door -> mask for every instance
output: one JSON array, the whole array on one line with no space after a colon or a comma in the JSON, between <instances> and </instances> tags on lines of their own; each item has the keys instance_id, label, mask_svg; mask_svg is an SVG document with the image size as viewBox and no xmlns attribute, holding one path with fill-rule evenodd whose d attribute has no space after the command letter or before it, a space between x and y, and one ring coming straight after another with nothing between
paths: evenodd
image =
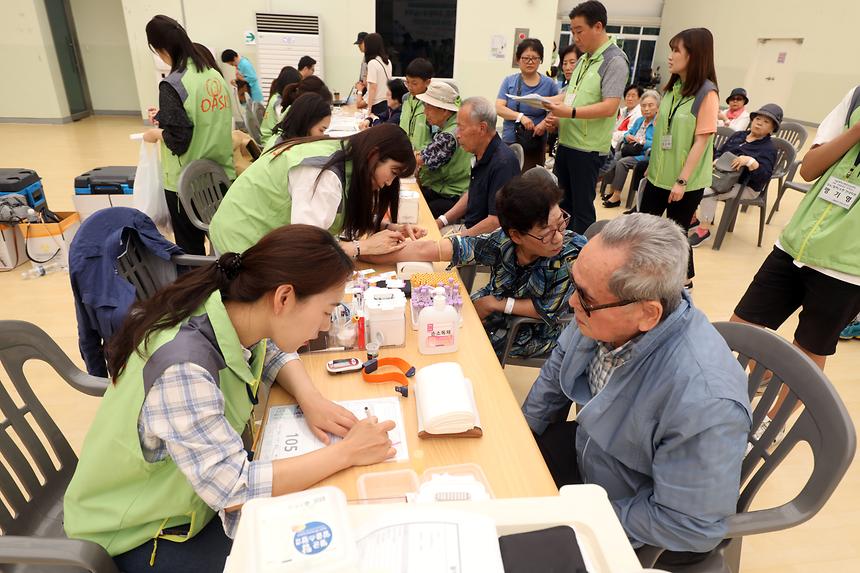
<instances>
[{"instance_id":1,"label":"door","mask_svg":"<svg viewBox=\"0 0 860 573\"><path fill-rule=\"evenodd\" d=\"M754 108L767 103L776 103L784 107L793 86L795 67L803 42L803 38L783 39L776 39L760 38L758 41L754 65L750 68L745 83Z\"/></svg>"},{"instance_id":2,"label":"door","mask_svg":"<svg viewBox=\"0 0 860 573\"><path fill-rule=\"evenodd\" d=\"M62 77L72 119L77 120L90 114L91 106L76 36L74 30L71 12L68 5L68 0L45 0L45 5Z\"/></svg>"}]
</instances>

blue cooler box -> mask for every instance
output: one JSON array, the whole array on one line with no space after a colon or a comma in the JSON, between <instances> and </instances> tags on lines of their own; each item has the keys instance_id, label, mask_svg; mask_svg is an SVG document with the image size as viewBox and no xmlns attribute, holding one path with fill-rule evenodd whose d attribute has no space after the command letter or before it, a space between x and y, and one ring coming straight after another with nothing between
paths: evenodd
<instances>
[{"instance_id":1,"label":"blue cooler box","mask_svg":"<svg viewBox=\"0 0 860 573\"><path fill-rule=\"evenodd\" d=\"M75 195L132 195L133 191L136 166L110 166L96 168L75 178Z\"/></svg>"},{"instance_id":2,"label":"blue cooler box","mask_svg":"<svg viewBox=\"0 0 860 573\"><path fill-rule=\"evenodd\" d=\"M41 179L35 171L21 168L0 168L0 195L11 194L13 193L25 196L30 207L40 211L47 207Z\"/></svg>"}]
</instances>

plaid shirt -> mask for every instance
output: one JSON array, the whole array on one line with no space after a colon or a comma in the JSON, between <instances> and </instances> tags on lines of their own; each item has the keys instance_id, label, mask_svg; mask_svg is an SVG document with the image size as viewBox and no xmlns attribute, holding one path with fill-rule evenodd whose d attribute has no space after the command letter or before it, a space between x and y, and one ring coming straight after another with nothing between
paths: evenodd
<instances>
[{"instance_id":1,"label":"plaid shirt","mask_svg":"<svg viewBox=\"0 0 860 573\"><path fill-rule=\"evenodd\" d=\"M615 369L624 364L631 356L635 342L640 338L641 335L632 339L619 347L613 349L610 345L603 342L597 341L597 351L588 368L588 379L589 387L592 393L592 397L597 395L605 386Z\"/></svg>"},{"instance_id":2,"label":"plaid shirt","mask_svg":"<svg viewBox=\"0 0 860 573\"><path fill-rule=\"evenodd\" d=\"M215 380L204 368L192 363L180 363L170 367L155 381L146 398L138 420L138 433L144 458L151 464L170 457L187 478L196 493L213 509L220 514L226 534L232 538L240 517L240 511L225 512L225 508L241 505L253 498L272 496L272 462L249 461L241 436L232 428L226 418L224 397ZM289 360L296 359L298 355L281 352L271 341L268 345L262 377L264 383L271 384L280 370ZM250 359L250 352L244 349L246 358Z\"/></svg>"},{"instance_id":3,"label":"plaid shirt","mask_svg":"<svg viewBox=\"0 0 860 573\"><path fill-rule=\"evenodd\" d=\"M519 265L516 256L516 245L501 228L493 232L474 237L450 237L454 249L450 267L475 263L492 267L489 283L470 297L474 300L486 296L502 298L530 299L545 324L528 324L519 330L512 349L512 355L527 357L540 355L549 351L555 344L562 328L557 319L569 310L568 301L574 287L570 279L569 266L586 242L586 238L571 231L565 232L562 249L557 255L547 258L542 257L527 265ZM484 325L498 355L503 351L511 316L500 313L493 313L484 320Z\"/></svg>"}]
</instances>

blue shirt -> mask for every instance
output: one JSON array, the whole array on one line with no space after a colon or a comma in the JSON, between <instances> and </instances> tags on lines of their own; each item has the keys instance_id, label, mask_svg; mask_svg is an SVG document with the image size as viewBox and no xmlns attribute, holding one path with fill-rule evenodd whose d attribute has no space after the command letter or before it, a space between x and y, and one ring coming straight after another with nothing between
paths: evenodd
<instances>
[{"instance_id":1,"label":"blue shirt","mask_svg":"<svg viewBox=\"0 0 860 573\"><path fill-rule=\"evenodd\" d=\"M253 65L245 56L241 57L237 68L249 85L251 97L254 101L262 103L263 101L263 94L259 84L259 80Z\"/></svg>"},{"instance_id":2,"label":"blue shirt","mask_svg":"<svg viewBox=\"0 0 860 573\"><path fill-rule=\"evenodd\" d=\"M489 144L483 155L472 168L468 192L467 209L464 219L465 227L470 228L491 215L496 215L496 193L515 176L520 175L519 161L513 151L503 144L499 136L495 135Z\"/></svg>"},{"instance_id":3,"label":"blue shirt","mask_svg":"<svg viewBox=\"0 0 860 573\"><path fill-rule=\"evenodd\" d=\"M521 80L522 74L518 73L507 77L502 82L497 98L506 101L507 107L530 118L536 125L542 121L547 114L546 110L517 102L508 98L507 94L524 96L534 94L549 97L559 94L558 84L547 76L540 74L540 80L536 86L529 86ZM502 138L504 142L510 144L515 143L514 120L504 120Z\"/></svg>"},{"instance_id":4,"label":"blue shirt","mask_svg":"<svg viewBox=\"0 0 860 573\"><path fill-rule=\"evenodd\" d=\"M584 405L577 416L578 426L575 441L577 463L583 482L603 486L633 546L647 544L675 551L707 552L715 547L726 535L725 518L736 513L741 468L752 420L745 373L721 336L685 293L679 307L658 325L635 340L623 363L614 366L603 388L594 396L590 383L590 367L599 350L598 342L583 335L574 321L563 333L521 408L531 429L541 435L549 424L566 420L571 401Z\"/></svg>"},{"instance_id":5,"label":"blue shirt","mask_svg":"<svg viewBox=\"0 0 860 573\"><path fill-rule=\"evenodd\" d=\"M169 260L173 254L182 254L182 250L162 236L151 219L138 210L124 207L115 207L98 211L92 215L81 225L72 242L69 255L69 272L78 326L79 348L88 372L95 376L108 377L103 345L121 325L136 297L134 285L117 273L116 260L123 253L129 232L135 232L148 251L162 259Z\"/></svg>"}]
</instances>

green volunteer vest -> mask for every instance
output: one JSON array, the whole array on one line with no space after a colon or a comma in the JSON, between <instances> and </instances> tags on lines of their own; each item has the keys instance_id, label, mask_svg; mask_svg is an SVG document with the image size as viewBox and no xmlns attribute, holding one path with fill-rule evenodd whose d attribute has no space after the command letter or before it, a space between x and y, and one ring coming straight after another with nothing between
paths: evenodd
<instances>
[{"instance_id":1,"label":"green volunteer vest","mask_svg":"<svg viewBox=\"0 0 860 573\"><path fill-rule=\"evenodd\" d=\"M186 69L182 72L172 72L163 81L168 82L177 92L182 100L185 111L194 127L191 142L185 153L180 156L173 154L162 141L161 161L164 174L164 189L177 192L179 176L184 166L196 159L210 159L222 166L230 180L236 179L236 174L233 161L232 138L232 116L229 89L223 77L214 69L209 68L202 72L198 71L193 61L189 59Z\"/></svg>"},{"instance_id":2,"label":"green volunteer vest","mask_svg":"<svg viewBox=\"0 0 860 573\"><path fill-rule=\"evenodd\" d=\"M423 102L409 93L402 106L400 122L400 126L407 134L412 144L413 149L420 150L424 148L430 141L430 129L426 122Z\"/></svg>"},{"instance_id":3,"label":"green volunteer vest","mask_svg":"<svg viewBox=\"0 0 860 573\"><path fill-rule=\"evenodd\" d=\"M681 96L682 85L680 81L675 83L670 93L665 94L662 100L655 125L647 178L654 186L663 189L671 189L678 179L694 141L698 111L702 101L711 91L716 91L716 86L707 79L695 96ZM703 156L688 179L686 190L691 191L709 187L712 182L713 144L714 134L709 137ZM662 138L669 133L672 137L672 147L666 151L662 147ZM671 116L671 127L669 122Z\"/></svg>"},{"instance_id":4,"label":"green volunteer vest","mask_svg":"<svg viewBox=\"0 0 860 573\"><path fill-rule=\"evenodd\" d=\"M860 186L860 167L855 168L855 163L860 153L859 141L819 178L804 198L780 236L779 242L783 249L796 260L808 265L821 267L860 277L860 200L856 200L849 210L819 198L820 191L831 176ZM846 129L855 125L860 119L860 108L856 108L848 117Z\"/></svg>"},{"instance_id":5,"label":"green volunteer vest","mask_svg":"<svg viewBox=\"0 0 860 573\"><path fill-rule=\"evenodd\" d=\"M289 171L302 163L320 167L334 154L342 149L343 141L335 139L323 139L317 141L295 145L286 150L281 149L266 153L252 163L230 187L211 222L208 236L219 253L242 252L259 241L267 233L277 228L291 223L291 196L288 184ZM343 200L338 213L329 231L337 236L343 229L345 199L347 195L352 166L350 161L345 161Z\"/></svg>"},{"instance_id":6,"label":"green volunteer vest","mask_svg":"<svg viewBox=\"0 0 860 573\"><path fill-rule=\"evenodd\" d=\"M601 87L603 71L610 61L618 56L627 59L625 54L611 38L593 54L586 54L577 62L565 95L565 101L570 106L571 97L574 108L602 102L604 98ZM611 147L611 138L615 123L615 114L609 117L590 119L559 118L559 142L566 147L588 152L595 151L605 155Z\"/></svg>"},{"instance_id":7,"label":"green volunteer vest","mask_svg":"<svg viewBox=\"0 0 860 573\"><path fill-rule=\"evenodd\" d=\"M429 188L440 195L448 197L459 197L468 189L471 176L471 161L474 156L466 151L458 144L451 159L444 165L437 169L433 170L423 167L419 170L419 181L422 187ZM441 131L456 136L457 124L457 116L455 112L448 120Z\"/></svg>"},{"instance_id":8,"label":"green volunteer vest","mask_svg":"<svg viewBox=\"0 0 860 573\"><path fill-rule=\"evenodd\" d=\"M275 119L272 128L271 134L267 141L264 145L262 150L263 154L277 145L282 136L282 132L274 133L274 127L278 125L285 117L289 110L290 106L286 106L288 107L281 112L274 111L275 115Z\"/></svg>"},{"instance_id":9,"label":"green volunteer vest","mask_svg":"<svg viewBox=\"0 0 860 573\"><path fill-rule=\"evenodd\" d=\"M116 384L108 387L84 443L79 462L64 499L64 527L69 538L84 539L100 544L112 556L128 551L154 538L183 542L195 536L216 514L195 492L186 477L169 457L154 463L145 460L141 451L137 423L146 395L143 370L156 350L175 339L181 327L177 326L152 334L146 348L142 348L143 356L133 353ZM241 345L224 307L219 292L215 291L193 315L208 315L225 366L218 373L218 382L225 401L225 416L235 431L241 434L252 414L253 405L249 396L249 389L255 393L259 384L265 357L265 340L253 349L251 366L244 358ZM167 535L163 530L190 523L188 535ZM146 372L150 379L161 372ZM212 350L207 347L201 349L201 355ZM197 362L189 354L189 361Z\"/></svg>"},{"instance_id":10,"label":"green volunteer vest","mask_svg":"<svg viewBox=\"0 0 860 573\"><path fill-rule=\"evenodd\" d=\"M274 128L278 121L278 113L277 108L283 100L279 94L274 94L269 100L260 126L261 138L261 145L265 147L267 143L272 136Z\"/></svg>"}]
</instances>

